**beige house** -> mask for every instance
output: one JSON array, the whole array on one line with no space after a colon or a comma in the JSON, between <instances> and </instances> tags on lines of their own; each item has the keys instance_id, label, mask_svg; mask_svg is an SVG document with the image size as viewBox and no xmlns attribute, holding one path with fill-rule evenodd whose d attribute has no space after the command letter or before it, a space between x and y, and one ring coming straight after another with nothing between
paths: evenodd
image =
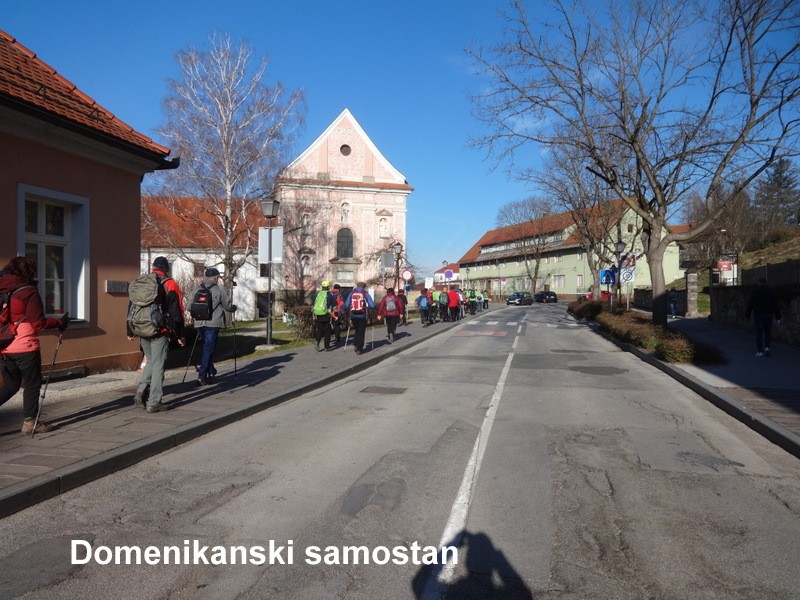
<instances>
[{"instance_id":1,"label":"beige house","mask_svg":"<svg viewBox=\"0 0 800 600\"><path fill-rule=\"evenodd\" d=\"M177 161L168 160L169 150L137 132L90 98L7 33L0 31L0 206L4 218L0 219L0 263L5 264L11 257L25 255L37 262L40 293L49 317L68 312L74 320L64 337L56 368L80 368L91 371L137 366L140 356L138 343L126 340L127 283L139 273L140 184L144 173L177 167ZM43 356L51 356L57 333L41 333Z\"/></svg>"},{"instance_id":2,"label":"beige house","mask_svg":"<svg viewBox=\"0 0 800 600\"><path fill-rule=\"evenodd\" d=\"M345 109L315 141L286 167L277 180L275 197L280 203L280 223L284 226L282 275L286 301L290 304L302 303L323 280L330 280L347 289L362 280L380 289L394 269L396 259L393 248L398 242L405 247L406 231L407 197L413 190L404 176L384 157L349 111Z\"/></svg>"}]
</instances>

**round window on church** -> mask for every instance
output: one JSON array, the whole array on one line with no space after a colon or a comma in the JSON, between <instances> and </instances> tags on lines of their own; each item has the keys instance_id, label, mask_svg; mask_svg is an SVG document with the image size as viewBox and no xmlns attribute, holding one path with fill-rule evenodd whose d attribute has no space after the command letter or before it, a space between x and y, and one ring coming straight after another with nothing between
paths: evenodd
<instances>
[{"instance_id":1,"label":"round window on church","mask_svg":"<svg viewBox=\"0 0 800 600\"><path fill-rule=\"evenodd\" d=\"M340 147L340 151L342 155L347 156L351 155L351 148L349 145L345 144Z\"/></svg>"}]
</instances>

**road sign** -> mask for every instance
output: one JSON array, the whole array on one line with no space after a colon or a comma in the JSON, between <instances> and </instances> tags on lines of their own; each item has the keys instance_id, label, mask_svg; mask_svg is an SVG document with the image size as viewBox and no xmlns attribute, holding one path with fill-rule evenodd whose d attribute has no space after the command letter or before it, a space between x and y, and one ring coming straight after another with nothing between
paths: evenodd
<instances>
[{"instance_id":1,"label":"road sign","mask_svg":"<svg viewBox=\"0 0 800 600\"><path fill-rule=\"evenodd\" d=\"M408 281L413 278L413 273L411 270L405 269L407 270L403 270L401 274L402 278L406 281Z\"/></svg>"},{"instance_id":2,"label":"road sign","mask_svg":"<svg viewBox=\"0 0 800 600\"><path fill-rule=\"evenodd\" d=\"M620 273L620 283L631 283L635 281L635 268L623 268Z\"/></svg>"},{"instance_id":3,"label":"road sign","mask_svg":"<svg viewBox=\"0 0 800 600\"><path fill-rule=\"evenodd\" d=\"M600 284L605 285L613 285L615 282L615 271L611 270L600 270Z\"/></svg>"},{"instance_id":4,"label":"road sign","mask_svg":"<svg viewBox=\"0 0 800 600\"><path fill-rule=\"evenodd\" d=\"M444 271L444 276L446 280L449 280L453 278L453 271L449 269L448 269Z\"/></svg>"}]
</instances>

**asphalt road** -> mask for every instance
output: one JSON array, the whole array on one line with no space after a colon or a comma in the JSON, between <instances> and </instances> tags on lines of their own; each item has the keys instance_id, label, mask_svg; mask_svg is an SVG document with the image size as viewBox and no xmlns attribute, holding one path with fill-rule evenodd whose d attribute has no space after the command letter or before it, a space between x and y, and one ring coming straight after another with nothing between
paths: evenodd
<instances>
[{"instance_id":1,"label":"asphalt road","mask_svg":"<svg viewBox=\"0 0 800 600\"><path fill-rule=\"evenodd\" d=\"M279 599L524 598L672 599L795 598L800 587L800 462L665 375L574 322L558 305L505 308L472 320L357 375L224 428L137 465L5 518L0 537L0 598L196 598ZM150 564L128 565L100 564L120 546L162 553ZM440 544L457 547L458 565L413 565L414 556L432 561ZM237 556L231 547L243 547L247 564L206 564ZM371 564L343 564L345 556L367 558ZM164 547L174 547L169 564L163 562ZM175 565L176 558L202 563Z\"/></svg>"}]
</instances>

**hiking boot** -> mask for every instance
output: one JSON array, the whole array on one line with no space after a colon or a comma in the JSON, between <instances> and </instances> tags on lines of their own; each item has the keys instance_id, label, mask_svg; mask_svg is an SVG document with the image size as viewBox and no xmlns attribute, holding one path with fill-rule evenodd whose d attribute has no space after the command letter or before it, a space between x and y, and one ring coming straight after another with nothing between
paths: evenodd
<instances>
[{"instance_id":1,"label":"hiking boot","mask_svg":"<svg viewBox=\"0 0 800 600\"><path fill-rule=\"evenodd\" d=\"M758 352L754 355L757 357L763 357L765 356L764 352Z\"/></svg>"},{"instance_id":2,"label":"hiking boot","mask_svg":"<svg viewBox=\"0 0 800 600\"><path fill-rule=\"evenodd\" d=\"M770 357L771 356L771 352L769 347L768 347L764 349L764 354L766 357Z\"/></svg>"},{"instance_id":3,"label":"hiking boot","mask_svg":"<svg viewBox=\"0 0 800 600\"><path fill-rule=\"evenodd\" d=\"M158 404L152 405L148 405L145 410L149 413L155 413L164 411L168 410L165 404L159 402Z\"/></svg>"},{"instance_id":4,"label":"hiking boot","mask_svg":"<svg viewBox=\"0 0 800 600\"><path fill-rule=\"evenodd\" d=\"M26 419L23 421L23 425L20 432L24 435L30 435L34 433L46 433L51 431L55 428L52 424L46 423L42 421L38 421L34 430L34 425L35 419Z\"/></svg>"},{"instance_id":5,"label":"hiking boot","mask_svg":"<svg viewBox=\"0 0 800 600\"><path fill-rule=\"evenodd\" d=\"M145 407L146 398L143 394L139 394L138 392L134 395L133 399L134 403L135 406L144 409Z\"/></svg>"},{"instance_id":6,"label":"hiking boot","mask_svg":"<svg viewBox=\"0 0 800 600\"><path fill-rule=\"evenodd\" d=\"M321 351L320 344L320 342L319 341L315 341L315 347L318 352Z\"/></svg>"}]
</instances>

